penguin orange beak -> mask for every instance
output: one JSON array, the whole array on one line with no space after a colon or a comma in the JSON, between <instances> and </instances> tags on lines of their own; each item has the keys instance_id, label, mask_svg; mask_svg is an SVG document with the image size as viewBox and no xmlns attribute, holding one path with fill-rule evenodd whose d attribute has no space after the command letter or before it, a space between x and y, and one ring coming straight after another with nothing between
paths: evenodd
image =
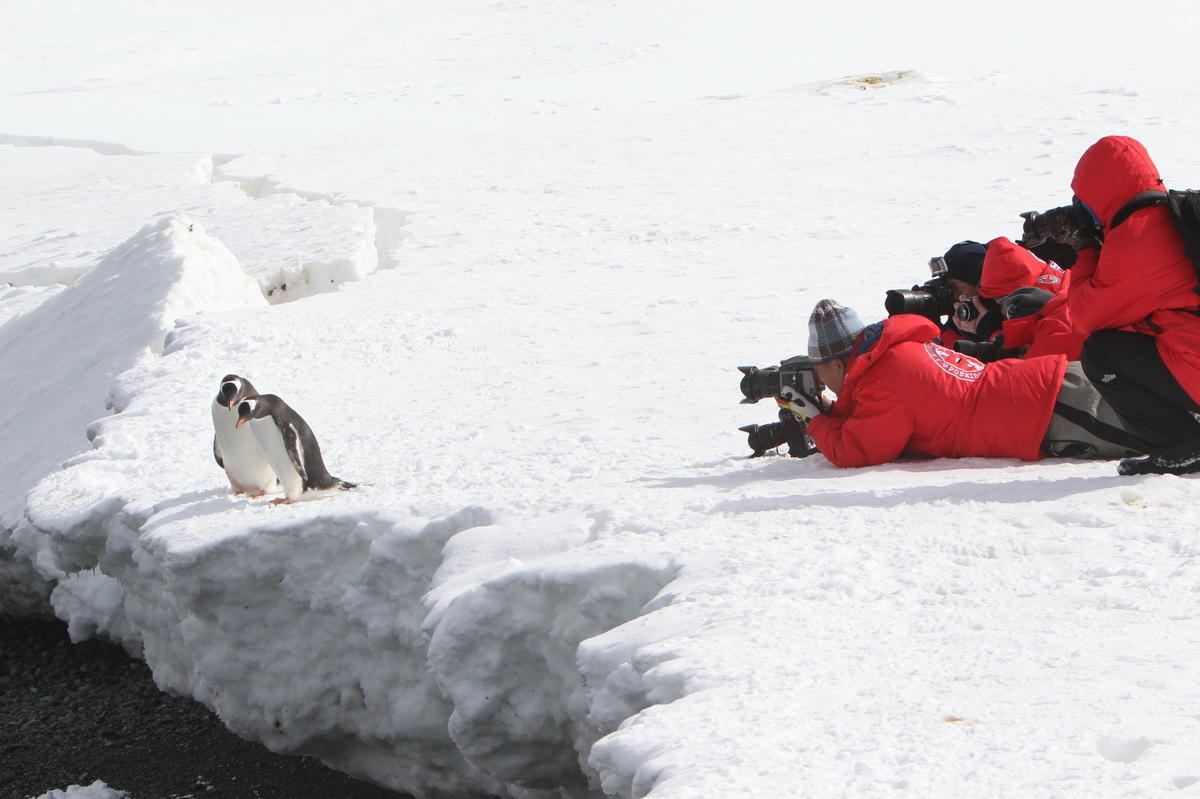
<instances>
[{"instance_id":1,"label":"penguin orange beak","mask_svg":"<svg viewBox=\"0 0 1200 799\"><path fill-rule=\"evenodd\" d=\"M248 417L242 417L244 418L239 418L235 425L235 428L240 428L248 421Z\"/></svg>"}]
</instances>

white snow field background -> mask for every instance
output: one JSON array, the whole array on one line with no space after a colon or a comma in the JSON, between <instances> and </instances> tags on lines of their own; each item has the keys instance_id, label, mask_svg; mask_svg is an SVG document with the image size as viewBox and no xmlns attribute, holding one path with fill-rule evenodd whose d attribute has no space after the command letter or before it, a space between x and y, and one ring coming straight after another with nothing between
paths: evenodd
<instances>
[{"instance_id":1,"label":"white snow field background","mask_svg":"<svg viewBox=\"0 0 1200 799\"><path fill-rule=\"evenodd\" d=\"M1064 204L1077 156L1104 134L1143 140L1172 188L1200 187L1198 7L1190 1L959 4L578 0L139 3L13 0L4 6L0 56L0 611L15 616L56 613L76 637L114 639L150 664L160 688L204 701L236 733L417 796L604 797L1200 797L1200 482L1171 476L1116 477L1114 463L964 459L838 470L821 457L750 459L738 426L775 420L771 405L739 406L738 364L768 365L805 350L810 308L827 296L880 319L884 292L926 280L926 261L959 240L1020 235L1019 212ZM230 371L289 402L314 428L330 471L361 488L285 507L234 495L212 458L209 401Z\"/></svg>"}]
</instances>

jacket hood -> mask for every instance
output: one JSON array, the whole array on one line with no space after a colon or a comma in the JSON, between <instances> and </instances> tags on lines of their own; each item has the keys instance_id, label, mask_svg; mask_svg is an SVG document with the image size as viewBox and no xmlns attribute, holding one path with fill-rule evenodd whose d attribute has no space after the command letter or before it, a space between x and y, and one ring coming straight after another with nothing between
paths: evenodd
<instances>
[{"instance_id":1,"label":"jacket hood","mask_svg":"<svg viewBox=\"0 0 1200 799\"><path fill-rule=\"evenodd\" d=\"M907 341L927 342L937 337L940 331L937 325L924 316L903 314L888 318L865 327L858 338L852 351L852 362L850 367L851 371L860 363L862 369L894 345Z\"/></svg>"},{"instance_id":2,"label":"jacket hood","mask_svg":"<svg viewBox=\"0 0 1200 799\"><path fill-rule=\"evenodd\" d=\"M1076 196L1097 214L1105 229L1109 228L1114 215L1126 202L1139 193L1152 190L1163 190L1163 182L1145 147L1135 139L1121 136L1109 136L1101 139L1086 150L1077 164L1071 186Z\"/></svg>"},{"instance_id":3,"label":"jacket hood","mask_svg":"<svg viewBox=\"0 0 1200 799\"><path fill-rule=\"evenodd\" d=\"M1028 250L1001 236L988 243L979 288L979 296L986 298L1001 298L1022 287L1036 286L1054 292L1059 291L1063 284L1064 270L1043 261Z\"/></svg>"}]
</instances>

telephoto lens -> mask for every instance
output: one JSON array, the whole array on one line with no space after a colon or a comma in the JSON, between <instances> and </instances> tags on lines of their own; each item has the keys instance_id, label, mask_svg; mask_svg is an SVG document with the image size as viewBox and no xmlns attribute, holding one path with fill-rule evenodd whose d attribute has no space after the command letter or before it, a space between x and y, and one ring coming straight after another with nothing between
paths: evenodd
<instances>
[{"instance_id":1,"label":"telephoto lens","mask_svg":"<svg viewBox=\"0 0 1200 799\"><path fill-rule=\"evenodd\" d=\"M755 403L766 397L776 396L780 386L780 370L776 367L769 367L761 369L755 366L741 366L737 368L744 374L740 384L740 389L744 396L741 404L750 404Z\"/></svg>"},{"instance_id":2,"label":"telephoto lens","mask_svg":"<svg viewBox=\"0 0 1200 799\"><path fill-rule=\"evenodd\" d=\"M786 443L786 435L783 422L777 422L762 425L756 424L740 427L739 430L747 433L747 444L753 451L752 458L763 456L767 450L775 449Z\"/></svg>"},{"instance_id":3,"label":"telephoto lens","mask_svg":"<svg viewBox=\"0 0 1200 799\"><path fill-rule=\"evenodd\" d=\"M808 435L806 425L788 410L781 409L779 413L780 422L761 425L747 425L738 429L748 434L747 443L753 451L751 458L763 456L767 451L776 449L784 444L788 444L788 456L796 458L806 457L818 451Z\"/></svg>"}]
</instances>

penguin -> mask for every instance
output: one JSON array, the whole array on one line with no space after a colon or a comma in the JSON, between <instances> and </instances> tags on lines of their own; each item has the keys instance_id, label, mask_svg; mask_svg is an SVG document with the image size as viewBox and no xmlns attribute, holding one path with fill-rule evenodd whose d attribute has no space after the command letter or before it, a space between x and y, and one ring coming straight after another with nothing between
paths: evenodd
<instances>
[{"instance_id":1,"label":"penguin","mask_svg":"<svg viewBox=\"0 0 1200 799\"><path fill-rule=\"evenodd\" d=\"M358 485L332 476L325 467L315 435L303 418L278 396L267 394L244 398L239 405L237 427L248 425L258 442L284 490L286 496L272 501L277 504L282 503L291 504L308 492L333 489L350 490Z\"/></svg>"},{"instance_id":2,"label":"penguin","mask_svg":"<svg viewBox=\"0 0 1200 799\"><path fill-rule=\"evenodd\" d=\"M279 490L279 483L262 448L250 430L237 430L238 406L245 398L258 396L251 382L235 374L230 374L222 378L219 390L212 403L211 410L215 432L213 443L213 453L218 465L224 469L235 494L247 494L254 498Z\"/></svg>"}]
</instances>

